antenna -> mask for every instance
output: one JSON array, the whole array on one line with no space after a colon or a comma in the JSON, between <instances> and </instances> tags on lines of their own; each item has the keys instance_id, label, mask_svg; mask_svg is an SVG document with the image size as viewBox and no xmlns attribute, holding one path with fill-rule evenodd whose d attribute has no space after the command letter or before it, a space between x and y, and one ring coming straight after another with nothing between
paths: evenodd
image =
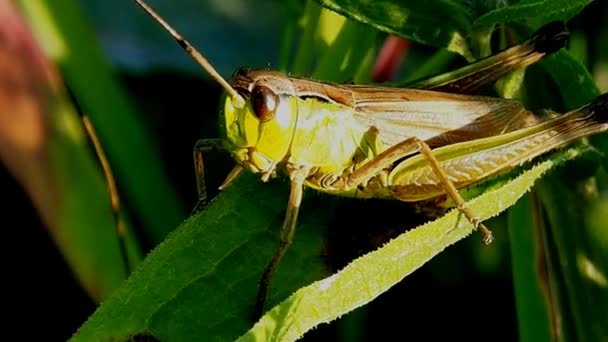
<instances>
[{"instance_id":1,"label":"antenna","mask_svg":"<svg viewBox=\"0 0 608 342\"><path fill-rule=\"evenodd\" d=\"M198 51L184 38L147 4L142 0L133 0L142 8L162 26L188 54L192 56L198 64L202 66L209 74L213 78L224 88L231 98L235 107L238 108L243 108L245 105L245 101L243 97L219 74L202 54Z\"/></svg>"}]
</instances>

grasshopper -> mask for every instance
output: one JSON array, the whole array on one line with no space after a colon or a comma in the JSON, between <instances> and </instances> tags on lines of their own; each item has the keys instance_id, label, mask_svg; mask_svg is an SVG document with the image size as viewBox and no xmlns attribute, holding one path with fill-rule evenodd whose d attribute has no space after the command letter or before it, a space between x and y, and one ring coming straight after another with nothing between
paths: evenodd
<instances>
[{"instance_id":1,"label":"grasshopper","mask_svg":"<svg viewBox=\"0 0 608 342\"><path fill-rule=\"evenodd\" d=\"M194 151L201 204L205 198L202 153L210 149L222 146L238 163L220 188L224 188L244 170L255 173L265 182L282 172L290 179L290 193L278 249L262 275L256 303L256 313L261 314L272 276L293 239L304 187L336 195L363 198L382 198L417 203L447 196L473 226L482 233L484 243L489 244L493 239L491 231L467 207L458 190L486 181L497 175L580 138L608 130L608 94L603 95L587 105L562 115L549 110L530 111L514 100L461 94L472 92L495 81L506 73L529 65L566 45L568 34L563 24L553 23L542 28L528 40L452 73L449 79L439 76L420 84L415 88L401 88L334 84L293 77L275 71L239 69L228 84L195 48L141 0L134 0L164 27L179 44L223 87L227 94L221 119L225 128L225 140L199 140Z\"/></svg>"}]
</instances>

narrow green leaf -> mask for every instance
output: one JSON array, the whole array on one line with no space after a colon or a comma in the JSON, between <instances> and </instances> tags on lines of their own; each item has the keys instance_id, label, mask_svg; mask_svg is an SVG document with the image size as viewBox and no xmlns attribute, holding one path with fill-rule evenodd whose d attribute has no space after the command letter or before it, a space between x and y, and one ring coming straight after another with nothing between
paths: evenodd
<instances>
[{"instance_id":1,"label":"narrow green leaf","mask_svg":"<svg viewBox=\"0 0 608 342\"><path fill-rule=\"evenodd\" d=\"M31 34L24 19L11 2L0 2L0 126L0 159L24 188L49 234L64 257L75 277L93 300L99 301L109 296L126 278L126 269L120 247L106 182L96 157L93 153L82 123L64 87L56 69L44 54ZM129 244L131 255L137 257L138 251L135 244Z\"/></svg>"},{"instance_id":2,"label":"narrow green leaf","mask_svg":"<svg viewBox=\"0 0 608 342\"><path fill-rule=\"evenodd\" d=\"M303 10L303 14L300 20L302 27L301 35L299 41L298 48L290 71L298 75L305 75L309 73L316 54L320 52L319 46L320 44L316 36L318 24L321 15L322 7L309 0Z\"/></svg>"},{"instance_id":3,"label":"narrow green leaf","mask_svg":"<svg viewBox=\"0 0 608 342\"><path fill-rule=\"evenodd\" d=\"M534 334L546 335L549 328L551 336L562 336L566 339L581 340L597 340L606 335L602 318L608 315L605 309L608 298L604 290L598 290L598 285L586 272L591 268L595 274L605 275L608 271L600 260L605 260L606 243L597 238L595 230L598 225L592 218L601 198L598 194L606 192L606 176L600 170L600 162L606 164L603 145L608 137L604 134L589 138L599 149L574 163L570 163L538 182L538 199L542 209L540 218L547 218L543 225L546 229L531 237L539 247L536 251L549 267L545 276L537 274L535 279L531 279L530 272L516 261L528 257L525 247L521 249L514 245L513 256L520 329L522 340L535 341ZM534 83L528 83L527 102L538 106L565 109L575 108L593 99L599 92L586 68L564 50L547 57L541 64L546 75L534 74ZM537 315L533 320L529 313L540 310L539 303L545 303L545 316ZM522 243L519 238L512 243ZM521 228L511 227L516 230Z\"/></svg>"},{"instance_id":4,"label":"narrow green leaf","mask_svg":"<svg viewBox=\"0 0 608 342\"><path fill-rule=\"evenodd\" d=\"M608 315L608 297L606 279L608 268L606 262L608 241L607 236L596 230L605 228L608 212L602 202L606 199L589 193L584 184L568 181L564 181L565 177L548 177L539 188L542 204L545 206L551 227L548 237L549 243L555 245L554 267L559 269L554 271L558 282L555 284L559 314L563 321L559 327L563 335L575 340L586 341L603 340L608 334L608 328L605 323L605 319Z\"/></svg>"},{"instance_id":5,"label":"narrow green leaf","mask_svg":"<svg viewBox=\"0 0 608 342\"><path fill-rule=\"evenodd\" d=\"M519 338L521 342L534 341L547 341L551 340L552 325L550 319L553 313L549 304L551 299L548 289L549 283L548 275L546 271L546 254L544 250L543 240L539 238L541 234L531 213L534 213L533 202L527 194L509 210L508 218L509 232L512 249L512 265L516 307L519 326Z\"/></svg>"},{"instance_id":6,"label":"narrow green leaf","mask_svg":"<svg viewBox=\"0 0 608 342\"><path fill-rule=\"evenodd\" d=\"M345 22L334 42L324 53L311 77L325 80L339 82L349 82L348 78L353 77L361 64L363 59L371 48L375 37L376 32L361 24L350 20ZM357 45L352 44L353 39L357 39Z\"/></svg>"},{"instance_id":7,"label":"narrow green leaf","mask_svg":"<svg viewBox=\"0 0 608 342\"><path fill-rule=\"evenodd\" d=\"M168 179L151 135L142 121L137 115L125 91L114 78L95 41L94 36L86 22L85 17L75 0L57 0L46 2L21 1L22 8L29 18L32 29L48 55L55 60L83 111L89 116L106 151L119 185L124 191L125 202L131 202L140 215L146 229L155 240L160 241L184 214L184 210Z\"/></svg>"},{"instance_id":8,"label":"narrow green leaf","mask_svg":"<svg viewBox=\"0 0 608 342\"><path fill-rule=\"evenodd\" d=\"M606 154L608 143L608 135L602 134L589 139L597 149L589 158L583 158L577 163L569 165L559 172L542 180L539 185L539 198L546 211L550 230L547 234L548 243L556 246L551 255L556 279L554 285L556 292L554 297L561 319L559 328L563 335L576 340L600 340L608 336L604 317L608 316L608 294L604 285L597 281L608 273L608 267L605 261L608 256L606 236L597 231L598 227L605 227L605 219L608 215L601 203L603 199L602 194L608 193L606 173L600 172L600 165L608 165ZM599 92L586 68L565 51L545 61L544 67L551 71L551 76L558 87L565 107L573 108L594 98ZM604 210L603 214L597 215L598 210ZM600 275L599 279L592 275Z\"/></svg>"}]
</instances>

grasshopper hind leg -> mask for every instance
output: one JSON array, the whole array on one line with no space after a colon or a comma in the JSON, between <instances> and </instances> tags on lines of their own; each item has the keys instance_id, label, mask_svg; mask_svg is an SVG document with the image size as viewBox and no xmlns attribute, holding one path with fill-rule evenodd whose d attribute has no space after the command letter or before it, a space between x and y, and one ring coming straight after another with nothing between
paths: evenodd
<instances>
[{"instance_id":1,"label":"grasshopper hind leg","mask_svg":"<svg viewBox=\"0 0 608 342\"><path fill-rule=\"evenodd\" d=\"M365 182L379 174L400 160L411 155L418 153L422 154L433 170L446 194L452 199L458 209L478 231L482 232L484 244L489 244L493 241L493 237L492 233L476 216L468 207L452 181L450 181L446 172L432 152L427 143L420 139L415 137L411 137L397 144L377 155L374 159L351 174L344 182L345 188L353 188Z\"/></svg>"},{"instance_id":2,"label":"grasshopper hind leg","mask_svg":"<svg viewBox=\"0 0 608 342\"><path fill-rule=\"evenodd\" d=\"M486 244L490 244L493 240L493 236L492 233L475 215L466 205L465 201L459 193L453 182L450 181L448 175L434 155L430 147L424 141L420 141L420 152L427 160L429 164L439 179L442 186L448 195L454 202L458 210L464 214L464 215L474 227L474 228L482 233L483 237L482 241Z\"/></svg>"}]
</instances>

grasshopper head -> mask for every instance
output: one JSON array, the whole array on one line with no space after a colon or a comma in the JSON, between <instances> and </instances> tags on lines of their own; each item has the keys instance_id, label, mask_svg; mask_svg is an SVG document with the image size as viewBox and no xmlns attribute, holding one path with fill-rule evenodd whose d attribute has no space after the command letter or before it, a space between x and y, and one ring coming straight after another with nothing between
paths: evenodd
<instances>
[{"instance_id":1,"label":"grasshopper head","mask_svg":"<svg viewBox=\"0 0 608 342\"><path fill-rule=\"evenodd\" d=\"M276 166L287 156L294 131L297 114L297 98L291 82L288 78L278 72L239 70L234 76L232 84L228 84L200 52L196 49L149 6L142 0L135 0L137 4L155 19L197 63L207 71L228 93L223 114L225 127L224 131L227 148L239 164L253 172L262 174L262 179L266 180L275 172Z\"/></svg>"},{"instance_id":2,"label":"grasshopper head","mask_svg":"<svg viewBox=\"0 0 608 342\"><path fill-rule=\"evenodd\" d=\"M245 106L235 105L234 101L230 96L226 96L223 117L225 140L227 147L237 162L247 169L255 173L261 173L264 180L268 179L275 171L276 167L288 154L295 126L297 115L297 101L291 81L281 73L275 72L248 70L242 69L236 72L230 85L245 99Z\"/></svg>"}]
</instances>

